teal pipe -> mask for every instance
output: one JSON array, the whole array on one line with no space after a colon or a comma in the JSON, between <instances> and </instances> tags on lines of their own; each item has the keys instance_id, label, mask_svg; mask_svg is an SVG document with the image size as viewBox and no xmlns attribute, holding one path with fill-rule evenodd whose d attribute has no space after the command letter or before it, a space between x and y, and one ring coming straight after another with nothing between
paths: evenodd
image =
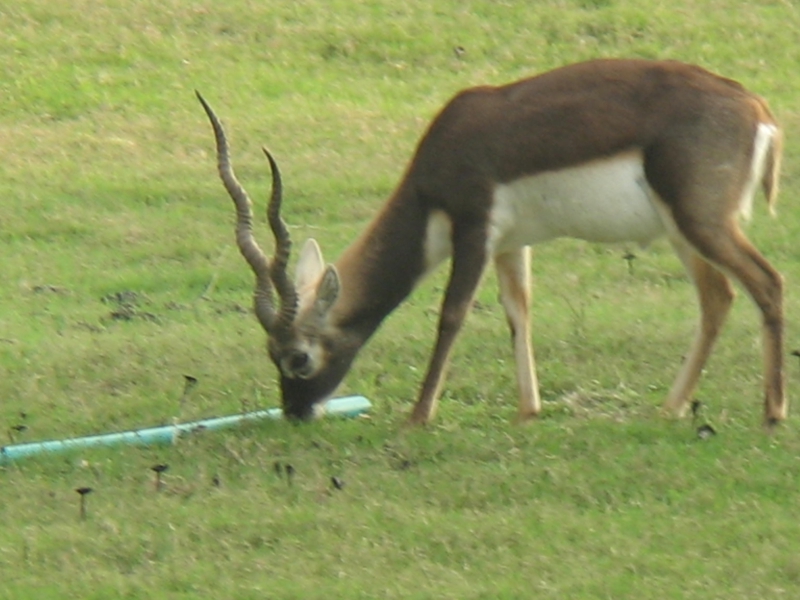
<instances>
[{"instance_id":1,"label":"teal pipe","mask_svg":"<svg viewBox=\"0 0 800 600\"><path fill-rule=\"evenodd\" d=\"M160 426L130 431L59 440L26 443L0 447L0 464L37 454L58 452L95 446L109 446L119 444L143 445L160 444L170 444L182 436L203 431L229 428L245 422L266 419L280 419L283 414L281 408L275 408L234 415L207 419L193 422ZM371 408L371 403L362 395L330 399L324 406L324 415L354 417L366 412Z\"/></svg>"}]
</instances>

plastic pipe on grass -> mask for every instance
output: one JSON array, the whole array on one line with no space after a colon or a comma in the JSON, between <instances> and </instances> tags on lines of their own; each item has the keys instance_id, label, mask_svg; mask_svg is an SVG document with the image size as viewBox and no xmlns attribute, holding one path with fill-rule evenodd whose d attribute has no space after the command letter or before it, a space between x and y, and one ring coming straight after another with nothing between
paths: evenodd
<instances>
[{"instance_id":1,"label":"plastic pipe on grass","mask_svg":"<svg viewBox=\"0 0 800 600\"><path fill-rule=\"evenodd\" d=\"M278 408L227 416L129 431L60 440L27 443L11 445L0 448L0 464L33 455L50 452L61 452L74 449L95 446L107 446L119 444L144 445L159 444L170 444L182 436L207 430L213 430L233 427L245 422L266 419L280 419L283 415L282 410ZM362 395L330 399L324 406L323 415L352 417L357 416L369 410L372 404Z\"/></svg>"}]
</instances>

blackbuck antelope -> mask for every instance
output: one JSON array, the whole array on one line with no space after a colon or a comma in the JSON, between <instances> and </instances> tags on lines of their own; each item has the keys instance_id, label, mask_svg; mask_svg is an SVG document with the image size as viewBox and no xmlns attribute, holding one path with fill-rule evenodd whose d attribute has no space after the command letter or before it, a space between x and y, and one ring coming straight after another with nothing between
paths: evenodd
<instances>
[{"instance_id":1,"label":"blackbuck antelope","mask_svg":"<svg viewBox=\"0 0 800 600\"><path fill-rule=\"evenodd\" d=\"M334 264L325 265L317 243L310 239L300 253L294 283L286 273L291 241L280 215L281 177L274 159L265 149L273 177L267 217L276 241L275 258L268 260L253 238L251 201L233 173L224 129L208 104L200 97L215 132L219 174L237 209L237 246L255 274L255 314L268 335L268 353L279 371L283 406L287 416L303 419L335 391L362 345L426 274L447 258L453 258L432 354L410 421L423 424L432 419L450 352L489 261L493 260L499 278L500 298L510 325L516 363L520 420L539 414L541 407L530 336L530 245L565 236L596 242L649 242L665 233L696 287L700 306L699 329L667 397L666 409L683 414L734 298L730 277L738 281L759 308L763 319L764 409L766 424L773 425L787 416L783 375L782 277L742 234L738 218L750 216L756 186L761 184L771 210L776 198L782 137L765 101L736 82L684 63L640 60L598 60L565 67L500 87L475 87L458 93L432 121L399 185L372 222Z\"/></svg>"}]
</instances>

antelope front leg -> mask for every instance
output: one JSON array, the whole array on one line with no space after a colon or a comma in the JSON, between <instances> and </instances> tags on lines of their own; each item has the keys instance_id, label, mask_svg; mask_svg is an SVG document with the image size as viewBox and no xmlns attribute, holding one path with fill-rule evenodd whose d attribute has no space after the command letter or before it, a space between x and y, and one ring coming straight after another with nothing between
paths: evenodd
<instances>
[{"instance_id":1,"label":"antelope front leg","mask_svg":"<svg viewBox=\"0 0 800 600\"><path fill-rule=\"evenodd\" d=\"M416 403L410 417L410 424L427 424L434 415L441 386L444 379L446 367L453 344L471 306L473 298L485 268L486 256L485 232L481 229L460 234L454 231L452 268L441 310L435 347Z\"/></svg>"},{"instance_id":2,"label":"antelope front leg","mask_svg":"<svg viewBox=\"0 0 800 600\"><path fill-rule=\"evenodd\" d=\"M542 411L532 347L530 325L530 290L531 284L530 261L530 247L525 247L517 251L496 256L495 262L500 290L500 299L505 311L511 332L514 350L519 398L517 421L522 422L538 415Z\"/></svg>"}]
</instances>

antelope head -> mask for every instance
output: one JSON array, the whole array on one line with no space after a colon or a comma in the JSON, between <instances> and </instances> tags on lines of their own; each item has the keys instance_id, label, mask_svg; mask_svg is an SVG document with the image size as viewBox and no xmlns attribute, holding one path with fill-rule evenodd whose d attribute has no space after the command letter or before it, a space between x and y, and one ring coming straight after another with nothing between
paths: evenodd
<instances>
[{"instance_id":1,"label":"antelope head","mask_svg":"<svg viewBox=\"0 0 800 600\"><path fill-rule=\"evenodd\" d=\"M270 358L279 371L283 411L288 418L307 419L313 416L315 406L329 397L343 378L361 344L355 338L334 325L331 312L340 294L339 276L335 266L325 264L316 240L308 239L298 258L294 282L287 273L292 244L288 230L280 215L282 196L282 183L279 169L272 155L264 149L272 174L272 191L267 210L268 222L275 239L275 253L270 261L254 239L252 203L247 193L236 177L230 162L228 142L220 121L198 91L197 96L209 117L215 134L219 174L236 207L236 239L239 250L253 271L256 280L253 299L255 315L268 337L267 347Z\"/></svg>"}]
</instances>

